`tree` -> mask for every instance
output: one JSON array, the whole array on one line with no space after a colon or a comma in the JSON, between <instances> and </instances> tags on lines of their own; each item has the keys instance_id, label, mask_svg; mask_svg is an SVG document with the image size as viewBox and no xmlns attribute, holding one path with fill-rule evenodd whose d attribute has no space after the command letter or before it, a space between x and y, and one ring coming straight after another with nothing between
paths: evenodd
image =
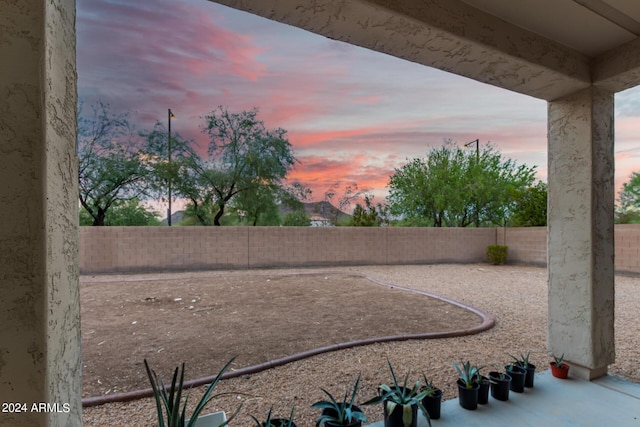
<instances>
[{"instance_id":1,"label":"tree","mask_svg":"<svg viewBox=\"0 0 640 427\"><path fill-rule=\"evenodd\" d=\"M462 149L448 140L442 147L431 149L427 154L426 159L414 158L402 167L396 169L389 182L390 193L388 197L390 213L407 219L415 217L429 218L431 226L465 227L475 222L477 227L483 224L492 225L503 225L513 207L513 194L533 183L535 167L518 166L511 160L506 160L490 145L477 152Z\"/></svg>"},{"instance_id":2,"label":"tree","mask_svg":"<svg viewBox=\"0 0 640 427\"><path fill-rule=\"evenodd\" d=\"M364 206L359 203L356 204L351 219L351 225L356 226L380 226L388 223L386 207L379 203L375 206L373 202L374 196L369 194L368 194L364 196Z\"/></svg>"},{"instance_id":3,"label":"tree","mask_svg":"<svg viewBox=\"0 0 640 427\"><path fill-rule=\"evenodd\" d=\"M296 161L291 150L291 145L286 138L286 131L282 129L267 130L263 122L257 119L258 109L236 113L232 113L220 107L205 118L206 122L203 130L210 138L207 160L196 164L198 168L200 198L191 197L193 203L198 199L204 203L213 203L217 209L212 223L218 226L228 204L238 194L248 192L258 195L258 188L262 189L261 195L265 194L266 188L275 193Z\"/></svg>"},{"instance_id":4,"label":"tree","mask_svg":"<svg viewBox=\"0 0 640 427\"><path fill-rule=\"evenodd\" d=\"M366 193L366 189L362 190L358 188L358 183L353 183L345 186L340 197L339 196L337 209L333 210L331 220L334 225L338 225L339 215L354 202L359 199L362 195ZM341 182L337 181L325 192L324 198L331 206L333 200L341 186ZM324 212L320 212L323 217L328 217L328 213Z\"/></svg>"},{"instance_id":5,"label":"tree","mask_svg":"<svg viewBox=\"0 0 640 427\"><path fill-rule=\"evenodd\" d=\"M156 213L144 207L139 199L133 199L116 201L106 213L104 221L104 226L157 226L161 225ZM93 221L93 217L88 213L86 209L81 208L80 213L80 225L85 226L92 225Z\"/></svg>"},{"instance_id":6,"label":"tree","mask_svg":"<svg viewBox=\"0 0 640 427\"><path fill-rule=\"evenodd\" d=\"M79 109L78 118L77 146L79 161L79 197L81 205L92 218L92 226L105 226L105 216L114 203L138 197L145 193L145 171L139 146L139 142L135 139L128 121L128 114L111 114L108 104L98 103L92 107L92 115L87 117L82 114L82 105Z\"/></svg>"},{"instance_id":7,"label":"tree","mask_svg":"<svg viewBox=\"0 0 640 427\"><path fill-rule=\"evenodd\" d=\"M311 226L311 219L307 213L302 210L297 210L286 213L283 219L283 226Z\"/></svg>"},{"instance_id":8,"label":"tree","mask_svg":"<svg viewBox=\"0 0 640 427\"><path fill-rule=\"evenodd\" d=\"M145 143L143 150L144 156L144 163L146 170L146 181L148 185L148 196L167 202L168 196L169 180L172 187L172 198L183 197L188 198L190 193L195 193L193 189L197 184L196 166L201 160L194 148L194 141L185 139L178 133L171 133L171 160L169 164L168 139L168 133L162 123L157 122L151 132L141 132L140 136L144 139Z\"/></svg>"},{"instance_id":9,"label":"tree","mask_svg":"<svg viewBox=\"0 0 640 427\"><path fill-rule=\"evenodd\" d=\"M232 203L232 206L235 210L240 224L244 225L261 226L277 226L281 224L281 220L278 206L276 190L268 185L258 185L251 186L245 191L239 192Z\"/></svg>"},{"instance_id":10,"label":"tree","mask_svg":"<svg viewBox=\"0 0 640 427\"><path fill-rule=\"evenodd\" d=\"M291 185L286 185L281 188L279 196L280 204L287 210L282 221L284 226L311 226L311 219L307 212L306 213L304 202L308 200L312 196L312 191L300 183L296 182Z\"/></svg>"},{"instance_id":11,"label":"tree","mask_svg":"<svg viewBox=\"0 0 640 427\"><path fill-rule=\"evenodd\" d=\"M547 226L547 183L540 181L536 184L528 187L519 192L515 196L515 201L513 211L510 217L511 226L527 227L536 226Z\"/></svg>"},{"instance_id":12,"label":"tree","mask_svg":"<svg viewBox=\"0 0 640 427\"><path fill-rule=\"evenodd\" d=\"M623 187L619 195L618 205L616 209L616 222L621 224L630 223L640 223L640 173L637 172L633 172L630 177L629 181L623 184Z\"/></svg>"}]
</instances>

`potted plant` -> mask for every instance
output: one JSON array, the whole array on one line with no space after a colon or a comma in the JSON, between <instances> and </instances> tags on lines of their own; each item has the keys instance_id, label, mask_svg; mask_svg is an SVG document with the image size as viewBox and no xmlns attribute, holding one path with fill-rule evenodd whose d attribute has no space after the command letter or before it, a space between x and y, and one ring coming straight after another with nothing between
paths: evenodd
<instances>
[{"instance_id":1,"label":"potted plant","mask_svg":"<svg viewBox=\"0 0 640 427\"><path fill-rule=\"evenodd\" d=\"M529 352L526 355L520 352L520 357L516 357L511 355L510 356L514 361L515 364L525 369L526 373L524 386L530 388L534 386L534 381L536 366L529 361L530 355Z\"/></svg>"},{"instance_id":2,"label":"potted plant","mask_svg":"<svg viewBox=\"0 0 640 427\"><path fill-rule=\"evenodd\" d=\"M426 396L423 398L422 403L428 413L430 419L439 419L441 414L441 403L443 394L442 390L434 386L433 382L427 379L425 375L423 374L424 385L422 389L427 392Z\"/></svg>"},{"instance_id":3,"label":"potted plant","mask_svg":"<svg viewBox=\"0 0 640 427\"><path fill-rule=\"evenodd\" d=\"M488 402L489 391L490 385L490 379L480 374L480 367L478 367L476 373L476 381L479 386L478 393L478 404L487 404Z\"/></svg>"},{"instance_id":4,"label":"potted plant","mask_svg":"<svg viewBox=\"0 0 640 427\"><path fill-rule=\"evenodd\" d=\"M505 371L512 379L511 383L510 390L521 394L524 390L524 386L526 374L526 370L522 367L515 364L516 363L512 363L505 366Z\"/></svg>"},{"instance_id":5,"label":"potted plant","mask_svg":"<svg viewBox=\"0 0 640 427\"><path fill-rule=\"evenodd\" d=\"M317 427L335 427L340 426L357 427L361 427L362 423L366 423L367 419L364 414L354 403L361 377L359 375L352 389L351 396L349 399L347 390L342 401L338 402L331 393L324 389L320 389L328 396L329 400L322 400L310 405L314 408L322 409L322 414L316 419Z\"/></svg>"},{"instance_id":6,"label":"potted plant","mask_svg":"<svg viewBox=\"0 0 640 427\"><path fill-rule=\"evenodd\" d=\"M391 373L393 381L393 385L383 384L379 386L379 395L363 403L362 405L372 405L382 403L384 414L384 423L385 427L417 427L418 413L419 408L430 427L431 424L428 412L423 406L422 401L427 394L427 390L421 390L420 381L417 381L411 389L407 385L409 373L405 376L402 386L399 384L396 377L390 362L386 360Z\"/></svg>"},{"instance_id":7,"label":"potted plant","mask_svg":"<svg viewBox=\"0 0 640 427\"><path fill-rule=\"evenodd\" d=\"M509 392L512 379L509 375L501 372L493 371L489 373L489 377L491 384L491 394L494 399L502 401L507 401L509 397Z\"/></svg>"},{"instance_id":8,"label":"potted plant","mask_svg":"<svg viewBox=\"0 0 640 427\"><path fill-rule=\"evenodd\" d=\"M254 420L256 427L297 427L293 420L295 407L292 407L291 414L290 412L289 418L271 418L272 414L272 407L268 412L266 420L262 422L252 415L249 416Z\"/></svg>"},{"instance_id":9,"label":"potted plant","mask_svg":"<svg viewBox=\"0 0 640 427\"><path fill-rule=\"evenodd\" d=\"M168 389L161 378L150 368L146 359L144 359L144 364L149 380L151 384L156 404L158 423L158 427L195 427L201 412L208 403L213 399L219 396L232 393L222 393L212 394L223 374L231 364L235 358L233 358L227 362L216 376L214 380L208 387L189 418L186 417L186 409L189 394L182 402L182 396L184 381L185 365L183 362L180 369L176 367L172 380L171 385ZM220 426L225 425L235 417L239 411L242 405L240 405L230 418Z\"/></svg>"},{"instance_id":10,"label":"potted plant","mask_svg":"<svg viewBox=\"0 0 640 427\"><path fill-rule=\"evenodd\" d=\"M478 369L476 366L472 366L469 361L463 362L460 365L454 361L453 364L458 373L459 378L458 378L457 383L459 395L459 403L464 409L473 410L477 409L478 401L479 385L477 382L477 373Z\"/></svg>"},{"instance_id":11,"label":"potted plant","mask_svg":"<svg viewBox=\"0 0 640 427\"><path fill-rule=\"evenodd\" d=\"M564 353L559 357L554 356L556 355L552 355L554 361L550 362L551 371L553 376L557 378L564 379L568 379L569 365L564 362Z\"/></svg>"}]
</instances>

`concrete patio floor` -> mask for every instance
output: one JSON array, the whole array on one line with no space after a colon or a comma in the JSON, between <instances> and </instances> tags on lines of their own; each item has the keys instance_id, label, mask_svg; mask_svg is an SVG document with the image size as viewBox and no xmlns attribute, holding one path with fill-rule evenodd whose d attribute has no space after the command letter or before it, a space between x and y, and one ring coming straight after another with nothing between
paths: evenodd
<instances>
[{"instance_id":1,"label":"concrete patio floor","mask_svg":"<svg viewBox=\"0 0 640 427\"><path fill-rule=\"evenodd\" d=\"M433 427L465 426L486 426L523 427L527 426L564 427L587 427L604 426L613 427L640 426L640 384L629 382L613 376L606 376L591 382L572 378L561 380L552 377L551 372L547 370L536 375L534 387L522 393L510 393L508 402L496 401L490 395L488 404L479 406L474 412L460 408L457 398L443 402L441 419L431 421ZM427 427L426 421L421 417L417 427ZM384 427L384 422L380 420L369 427Z\"/></svg>"}]
</instances>

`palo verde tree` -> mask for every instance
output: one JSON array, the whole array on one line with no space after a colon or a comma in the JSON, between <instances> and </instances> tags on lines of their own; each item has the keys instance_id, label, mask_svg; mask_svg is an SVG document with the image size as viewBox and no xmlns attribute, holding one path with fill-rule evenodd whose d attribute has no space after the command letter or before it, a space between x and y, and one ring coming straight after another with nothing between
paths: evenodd
<instances>
[{"instance_id":1,"label":"palo verde tree","mask_svg":"<svg viewBox=\"0 0 640 427\"><path fill-rule=\"evenodd\" d=\"M365 194L364 199L364 206L359 203L357 203L355 208L351 217L351 226L380 226L384 224L388 224L387 206L383 205L380 203L374 204L374 196L371 194Z\"/></svg>"},{"instance_id":2,"label":"palo verde tree","mask_svg":"<svg viewBox=\"0 0 640 427\"><path fill-rule=\"evenodd\" d=\"M539 182L523 189L515 194L514 201L514 206L509 218L510 225L520 227L547 226L547 184L540 180Z\"/></svg>"},{"instance_id":3,"label":"palo verde tree","mask_svg":"<svg viewBox=\"0 0 640 427\"><path fill-rule=\"evenodd\" d=\"M92 107L92 114L85 116L81 104L78 114L77 148L79 160L79 197L81 205L92 218L92 226L105 226L105 216L114 203L140 197L145 192L145 169L139 143L130 126L128 113L120 114L111 113L108 104L98 103Z\"/></svg>"},{"instance_id":4,"label":"palo verde tree","mask_svg":"<svg viewBox=\"0 0 640 427\"><path fill-rule=\"evenodd\" d=\"M324 200L333 206L333 199L338 195L338 191L342 188L341 194L337 200L337 209L331 209L331 212L321 212L321 215L325 217L330 217L331 221L333 225L338 225L340 214L344 212L348 207L362 197L368 190L359 188L357 183L348 184L343 187L341 182L338 181L333 184L330 187L324 194ZM323 209L328 206L323 205Z\"/></svg>"},{"instance_id":5,"label":"palo verde tree","mask_svg":"<svg viewBox=\"0 0 640 427\"><path fill-rule=\"evenodd\" d=\"M202 131L209 136L208 158L196 165L201 195L200 200L204 203L213 204L215 213L213 223L218 226L227 206L234 197L241 193L247 193L262 197L267 190L274 194L282 184L296 160L292 153L291 145L286 138L286 130L280 129L268 130L262 121L257 119L258 109L233 114L221 106L205 117L206 121Z\"/></svg>"},{"instance_id":6,"label":"palo verde tree","mask_svg":"<svg viewBox=\"0 0 640 427\"><path fill-rule=\"evenodd\" d=\"M105 226L159 226L161 223L157 216L157 214L143 205L141 200L134 198L135 199L121 200L114 202L106 213L104 223ZM80 211L80 226L90 226L93 222L93 217L82 207Z\"/></svg>"},{"instance_id":7,"label":"palo verde tree","mask_svg":"<svg viewBox=\"0 0 640 427\"><path fill-rule=\"evenodd\" d=\"M248 187L245 191L239 192L232 201L230 205L237 216L238 223L242 225L261 226L276 226L281 225L281 221L278 203L278 198L277 193L279 189L272 186L257 184Z\"/></svg>"},{"instance_id":8,"label":"palo verde tree","mask_svg":"<svg viewBox=\"0 0 640 427\"><path fill-rule=\"evenodd\" d=\"M255 186L244 192L239 193L231 203L238 216L238 223L243 225L262 226L294 225L299 226L310 225L310 219L304 210L304 202L311 196L311 190L297 182L290 185L283 185L278 187L262 186ZM282 212L286 212L285 217L281 217Z\"/></svg>"},{"instance_id":9,"label":"palo verde tree","mask_svg":"<svg viewBox=\"0 0 640 427\"><path fill-rule=\"evenodd\" d=\"M193 190L197 185L198 178L197 173L201 160L194 148L194 141L185 139L178 133L171 133L171 153L169 153L168 134L163 124L158 121L151 132L141 132L140 136L144 139L143 155L146 172L146 181L148 185L148 196L158 200L167 201L169 184L171 182L172 192L172 199L181 197L188 198L193 194L200 192Z\"/></svg>"},{"instance_id":10,"label":"palo verde tree","mask_svg":"<svg viewBox=\"0 0 640 427\"><path fill-rule=\"evenodd\" d=\"M291 185L286 185L282 187L279 196L279 203L284 209L285 213L282 219L282 225L287 226L311 226L311 219L305 208L305 202L311 198L312 190L297 181Z\"/></svg>"},{"instance_id":11,"label":"palo verde tree","mask_svg":"<svg viewBox=\"0 0 640 427\"><path fill-rule=\"evenodd\" d=\"M629 181L623 184L623 187L619 194L618 205L616 208L616 223L640 223L640 173L636 172L633 172L630 177Z\"/></svg>"},{"instance_id":12,"label":"palo verde tree","mask_svg":"<svg viewBox=\"0 0 640 427\"><path fill-rule=\"evenodd\" d=\"M427 219L429 224L436 227L465 227L474 223L478 226L483 225L503 225L513 207L514 194L533 183L535 167L517 166L511 159L503 159L499 152L489 145L478 151L464 150L451 141L446 141L443 146L431 149L425 158L414 158L402 167L396 169L389 182L390 191L388 199L391 214L414 221Z\"/></svg>"}]
</instances>

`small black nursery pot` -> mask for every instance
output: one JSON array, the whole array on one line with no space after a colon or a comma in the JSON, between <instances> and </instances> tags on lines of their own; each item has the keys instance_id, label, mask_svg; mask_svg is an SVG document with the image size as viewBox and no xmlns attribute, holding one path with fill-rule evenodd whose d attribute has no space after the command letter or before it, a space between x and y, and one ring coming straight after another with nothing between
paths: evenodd
<instances>
[{"instance_id":1,"label":"small black nursery pot","mask_svg":"<svg viewBox=\"0 0 640 427\"><path fill-rule=\"evenodd\" d=\"M511 384L512 378L507 374L493 371L489 373L489 377L491 382L491 395L494 399L502 401L507 401L509 397L509 392Z\"/></svg>"},{"instance_id":2,"label":"small black nursery pot","mask_svg":"<svg viewBox=\"0 0 640 427\"><path fill-rule=\"evenodd\" d=\"M507 365L505 368L507 374L511 376L512 380L510 390L520 394L524 391L524 387L526 374L526 370L520 366L512 365Z\"/></svg>"},{"instance_id":3,"label":"small black nursery pot","mask_svg":"<svg viewBox=\"0 0 640 427\"><path fill-rule=\"evenodd\" d=\"M473 410L477 409L478 399L479 385L475 382L472 388L468 388L462 381L458 380L457 382L459 394L459 403L462 408L469 410Z\"/></svg>"}]
</instances>

